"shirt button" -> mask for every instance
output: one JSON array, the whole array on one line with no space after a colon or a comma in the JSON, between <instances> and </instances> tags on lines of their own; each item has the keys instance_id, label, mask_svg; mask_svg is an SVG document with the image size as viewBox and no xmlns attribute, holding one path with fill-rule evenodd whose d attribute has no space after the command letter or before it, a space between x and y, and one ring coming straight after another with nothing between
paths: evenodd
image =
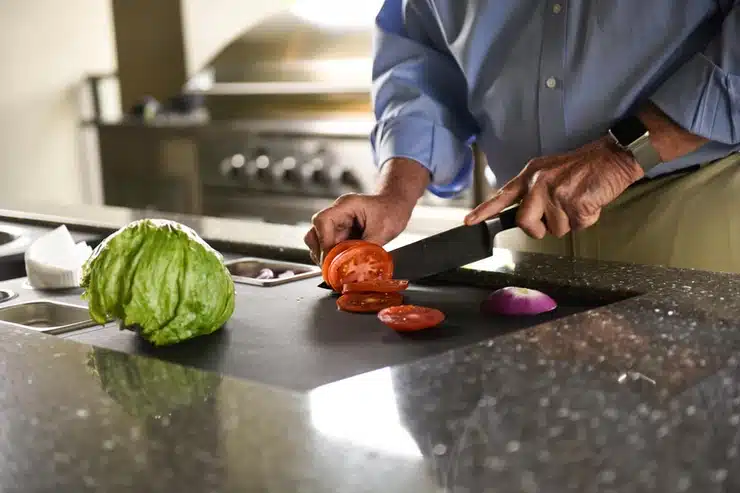
<instances>
[{"instance_id":1,"label":"shirt button","mask_svg":"<svg viewBox=\"0 0 740 493\"><path fill-rule=\"evenodd\" d=\"M555 14L559 14L562 10L562 5L557 3L553 5L553 9L552 9Z\"/></svg>"},{"instance_id":2,"label":"shirt button","mask_svg":"<svg viewBox=\"0 0 740 493\"><path fill-rule=\"evenodd\" d=\"M557 86L557 82L555 78L551 77L547 79L545 83L548 88L553 89Z\"/></svg>"}]
</instances>

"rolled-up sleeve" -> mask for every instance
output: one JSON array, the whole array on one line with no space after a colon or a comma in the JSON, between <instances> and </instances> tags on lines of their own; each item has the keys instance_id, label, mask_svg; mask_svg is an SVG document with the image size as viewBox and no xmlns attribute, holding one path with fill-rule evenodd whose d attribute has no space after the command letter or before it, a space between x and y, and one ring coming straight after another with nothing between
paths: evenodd
<instances>
[{"instance_id":1,"label":"rolled-up sleeve","mask_svg":"<svg viewBox=\"0 0 740 493\"><path fill-rule=\"evenodd\" d=\"M715 142L740 147L740 1L735 0L727 4L721 29L702 52L695 55L686 62L665 82L657 90L650 99L655 104L678 124L690 132Z\"/></svg>"},{"instance_id":2,"label":"rolled-up sleeve","mask_svg":"<svg viewBox=\"0 0 740 493\"><path fill-rule=\"evenodd\" d=\"M414 159L430 171L433 185L448 185L457 179L466 166L470 166L470 141L478 132L477 124L467 108L467 85L464 75L449 52L443 47L442 36L424 0L386 0L377 16L374 42L373 83L372 95L376 124L370 136L376 161L379 168L393 156Z\"/></svg>"}]
</instances>

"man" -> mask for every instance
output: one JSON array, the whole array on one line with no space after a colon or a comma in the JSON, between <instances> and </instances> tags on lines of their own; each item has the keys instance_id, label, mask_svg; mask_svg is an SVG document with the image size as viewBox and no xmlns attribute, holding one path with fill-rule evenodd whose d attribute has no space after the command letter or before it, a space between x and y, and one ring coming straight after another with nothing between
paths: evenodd
<instances>
[{"instance_id":1,"label":"man","mask_svg":"<svg viewBox=\"0 0 740 493\"><path fill-rule=\"evenodd\" d=\"M740 272L740 156L740 0L647 1L643 0L514 0L386 0L377 16L373 75L373 100L377 122L370 139L381 171L376 193L369 195L346 195L316 215L305 240L316 260L336 243L347 238L353 223L360 225L365 239L384 245L404 230L416 203L427 188L436 193L453 189L470 174L472 140L483 150L501 187L494 197L472 211L465 221L470 224L489 218L514 202L522 202L517 220L522 233L501 245L516 249L624 261Z\"/></svg>"}]
</instances>

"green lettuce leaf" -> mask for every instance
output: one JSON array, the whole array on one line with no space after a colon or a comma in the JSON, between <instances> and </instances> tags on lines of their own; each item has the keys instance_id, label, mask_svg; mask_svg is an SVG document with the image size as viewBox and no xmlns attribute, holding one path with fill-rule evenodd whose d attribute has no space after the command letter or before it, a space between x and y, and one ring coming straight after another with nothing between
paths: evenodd
<instances>
[{"instance_id":1,"label":"green lettuce leaf","mask_svg":"<svg viewBox=\"0 0 740 493\"><path fill-rule=\"evenodd\" d=\"M235 298L234 283L223 262L223 257L200 238L192 229L173 221L144 219L132 223L112 234L97 247L83 267L81 285L85 290L82 296L88 303L90 315L97 322L102 324L112 320L120 320L122 328L136 331L144 338L156 346L170 345L218 330L233 315Z\"/></svg>"}]
</instances>

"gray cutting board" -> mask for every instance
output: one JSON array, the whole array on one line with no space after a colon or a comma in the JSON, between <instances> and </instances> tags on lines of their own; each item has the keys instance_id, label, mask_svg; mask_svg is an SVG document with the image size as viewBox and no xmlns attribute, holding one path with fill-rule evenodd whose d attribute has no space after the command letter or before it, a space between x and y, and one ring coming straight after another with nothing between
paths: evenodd
<instances>
[{"instance_id":1,"label":"gray cutting board","mask_svg":"<svg viewBox=\"0 0 740 493\"><path fill-rule=\"evenodd\" d=\"M334 298L325 290L315 287L321 279L315 278L267 288L237 284L237 301L234 315L222 331L170 347L154 348L133 333L110 326L69 334L66 338L129 353L149 355L186 365L299 391L305 391L332 382L388 366L412 361L539 323L595 307L562 300L557 312L535 317L494 317L480 314L479 305L489 292L465 287L413 287L406 292L407 303L426 305L441 309L448 317L441 326L410 337L398 334L386 327L372 314L354 314L337 311Z\"/></svg>"}]
</instances>

